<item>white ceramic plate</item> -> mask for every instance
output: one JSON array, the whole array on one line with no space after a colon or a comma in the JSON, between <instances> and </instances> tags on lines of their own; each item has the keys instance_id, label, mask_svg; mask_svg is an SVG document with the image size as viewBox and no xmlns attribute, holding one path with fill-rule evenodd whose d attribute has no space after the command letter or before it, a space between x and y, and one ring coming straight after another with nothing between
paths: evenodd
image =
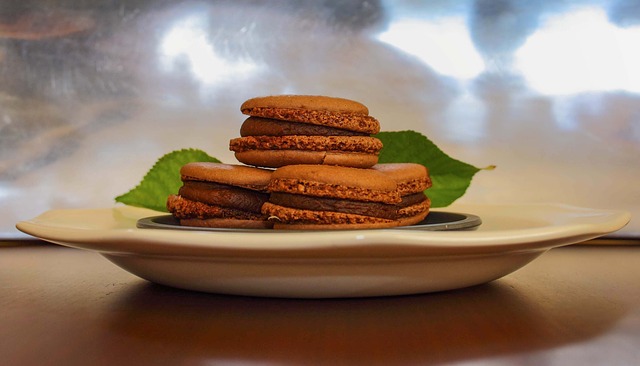
<instances>
[{"instance_id":1,"label":"white ceramic plate","mask_svg":"<svg viewBox=\"0 0 640 366\"><path fill-rule=\"evenodd\" d=\"M628 223L631 214L620 211L588 209L548 204L525 205L469 205L450 207L447 211L464 212L479 216L483 224L475 231L424 231L389 229L373 230L289 232L195 231L136 228L138 219L159 214L153 211L125 206L105 209L71 210L51 210L31 220L18 223L16 228L30 235L58 244L97 252L125 270L152 282L185 289L217 293L262 296L322 298L397 295L449 290L489 282L515 271L551 248L583 241L616 231Z\"/></svg>"}]
</instances>

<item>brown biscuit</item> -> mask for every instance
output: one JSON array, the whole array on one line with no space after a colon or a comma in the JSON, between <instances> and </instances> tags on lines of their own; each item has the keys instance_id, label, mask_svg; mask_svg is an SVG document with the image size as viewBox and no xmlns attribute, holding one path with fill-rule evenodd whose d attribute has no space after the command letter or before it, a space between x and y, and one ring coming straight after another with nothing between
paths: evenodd
<instances>
[{"instance_id":1,"label":"brown biscuit","mask_svg":"<svg viewBox=\"0 0 640 366\"><path fill-rule=\"evenodd\" d=\"M380 202L392 204L400 203L401 199L397 191L395 182L382 173L371 169L361 169L348 167L317 165L288 165L275 170L268 188L269 192L277 192L306 195L318 197L326 197L355 200L367 202Z\"/></svg>"},{"instance_id":2,"label":"brown biscuit","mask_svg":"<svg viewBox=\"0 0 640 366\"><path fill-rule=\"evenodd\" d=\"M422 222L428 215L430 210L426 210L421 212L413 216L408 216L401 218L396 222L398 222L398 226L409 226L418 224Z\"/></svg>"},{"instance_id":3,"label":"brown biscuit","mask_svg":"<svg viewBox=\"0 0 640 366\"><path fill-rule=\"evenodd\" d=\"M179 220L180 224L184 226L204 227L211 228L229 228L252 229L269 229L273 228L273 223L266 220L248 220L220 218L211 218L209 219L185 219Z\"/></svg>"},{"instance_id":4,"label":"brown biscuit","mask_svg":"<svg viewBox=\"0 0 640 366\"><path fill-rule=\"evenodd\" d=\"M430 208L430 201L424 193L424 188L429 185L427 170L419 164L380 164L377 169L361 169L333 166L317 166L309 165L287 166L275 170L268 188L271 194L269 201L262 206L262 212L274 222L274 229L345 229L390 227L416 224L426 218Z\"/></svg>"},{"instance_id":5,"label":"brown biscuit","mask_svg":"<svg viewBox=\"0 0 640 366\"><path fill-rule=\"evenodd\" d=\"M294 228L303 229L305 225L317 229L321 227L317 225L324 225L326 229L332 229L337 228L343 225L373 225L375 227L390 227L398 225L397 220L393 220L364 215L344 213L331 211L319 211L307 210L277 205L267 202L263 207L263 213L270 215L270 220L279 225L283 224L295 226Z\"/></svg>"},{"instance_id":6,"label":"brown biscuit","mask_svg":"<svg viewBox=\"0 0 640 366\"><path fill-rule=\"evenodd\" d=\"M271 177L271 182L275 179L299 179L333 185L340 185L350 187L365 189L385 191L392 191L397 187L396 183L386 175L372 169L360 169L348 167L332 166L291 165L279 168L274 171Z\"/></svg>"},{"instance_id":7,"label":"brown biscuit","mask_svg":"<svg viewBox=\"0 0 640 366\"><path fill-rule=\"evenodd\" d=\"M346 166L358 168L367 168L377 163L378 156L373 154L352 153L323 151L280 150L247 150L249 151L236 152L235 156L238 161L255 166L276 168L288 165L304 164L325 165L333 165Z\"/></svg>"},{"instance_id":8,"label":"brown biscuit","mask_svg":"<svg viewBox=\"0 0 640 366\"><path fill-rule=\"evenodd\" d=\"M186 164L179 170L183 181L193 180L194 181L201 181L219 183L259 191L265 191L271 177L272 171L258 168L238 165L204 162L195 162Z\"/></svg>"},{"instance_id":9,"label":"brown biscuit","mask_svg":"<svg viewBox=\"0 0 640 366\"><path fill-rule=\"evenodd\" d=\"M269 216L269 220L274 222L274 228L289 229L343 229L392 227L398 225L397 210L402 201L397 191L397 184L384 174L372 169L361 169L338 166L310 165L294 165L276 169L269 186L270 200L262 206L262 213ZM407 199L406 204L413 203L412 199Z\"/></svg>"},{"instance_id":10,"label":"brown biscuit","mask_svg":"<svg viewBox=\"0 0 640 366\"><path fill-rule=\"evenodd\" d=\"M341 212L318 210L308 210L283 206L268 202L264 204L262 209L265 214L270 216L274 229L303 230L334 230L357 229L375 229L414 225L419 223L426 218L429 213L429 207L430 203L427 199L422 202L403 208L396 212L395 219L381 218L368 215L374 214L373 211L365 211L367 215Z\"/></svg>"},{"instance_id":11,"label":"brown biscuit","mask_svg":"<svg viewBox=\"0 0 640 366\"><path fill-rule=\"evenodd\" d=\"M391 220L362 215L333 212L318 211L297 209L273 204L268 202L263 207L263 212L271 216L271 221L273 221L273 228L277 230L337 230L360 229L375 229L414 225L419 223L425 219L429 212L429 201L426 200L419 204L407 207L407 210L398 214L399 218ZM420 205L422 208L416 210Z\"/></svg>"},{"instance_id":12,"label":"brown biscuit","mask_svg":"<svg viewBox=\"0 0 640 366\"><path fill-rule=\"evenodd\" d=\"M291 135L289 136L251 136L235 138L230 141L230 151L239 152L258 150L287 150L310 151L325 151L368 154L376 156L382 147L381 141L377 138L365 136L305 136Z\"/></svg>"},{"instance_id":13,"label":"brown biscuit","mask_svg":"<svg viewBox=\"0 0 640 366\"><path fill-rule=\"evenodd\" d=\"M276 108L295 109L318 110L324 110L332 112L351 113L356 114L369 115L368 107L358 102L351 100L342 98L323 96L301 95L275 95L273 96L257 97L245 101L241 106L242 112L256 108Z\"/></svg>"},{"instance_id":14,"label":"brown biscuit","mask_svg":"<svg viewBox=\"0 0 640 366\"><path fill-rule=\"evenodd\" d=\"M267 187L271 177L272 171L251 167L214 163L198 162L184 165L180 171L184 183L177 195L170 195L167 200L167 208L182 225L213 227L254 227L263 228L272 226L261 212L261 207L268 199Z\"/></svg>"}]
</instances>

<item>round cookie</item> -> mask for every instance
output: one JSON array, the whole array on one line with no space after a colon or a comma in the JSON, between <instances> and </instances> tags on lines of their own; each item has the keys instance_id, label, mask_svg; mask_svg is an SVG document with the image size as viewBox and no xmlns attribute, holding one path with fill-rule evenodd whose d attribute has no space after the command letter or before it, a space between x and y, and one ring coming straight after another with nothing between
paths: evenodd
<instances>
[{"instance_id":1,"label":"round cookie","mask_svg":"<svg viewBox=\"0 0 640 366\"><path fill-rule=\"evenodd\" d=\"M244 122L241 128L241 137L232 139L229 146L239 161L249 165L275 168L287 165L312 164L338 165L362 168L367 168L377 163L382 144L380 140L369 135L380 132L380 123L373 117L368 115L368 108L361 103L346 99L322 96L288 95L280 95L250 99L242 104L241 112L250 116Z\"/></svg>"},{"instance_id":2,"label":"round cookie","mask_svg":"<svg viewBox=\"0 0 640 366\"><path fill-rule=\"evenodd\" d=\"M190 226L252 228L270 228L272 225L261 212L262 205L268 201L267 187L271 177L272 171L246 166L203 162L185 164L180 171L183 183L177 195L170 195L167 200L167 207L170 213L180 221L181 225Z\"/></svg>"},{"instance_id":3,"label":"round cookie","mask_svg":"<svg viewBox=\"0 0 640 366\"><path fill-rule=\"evenodd\" d=\"M401 202L395 182L382 173L371 169L362 169L337 166L315 165L294 165L276 169L269 184L270 200L262 206L262 210L274 224L274 228L289 229L338 229L379 228L396 226L400 223L395 219L397 203Z\"/></svg>"}]
</instances>

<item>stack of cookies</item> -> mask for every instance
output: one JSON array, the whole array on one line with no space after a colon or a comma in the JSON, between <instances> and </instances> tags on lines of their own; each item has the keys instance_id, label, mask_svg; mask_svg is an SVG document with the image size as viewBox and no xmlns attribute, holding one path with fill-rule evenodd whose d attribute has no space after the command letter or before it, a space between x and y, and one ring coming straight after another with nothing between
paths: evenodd
<instances>
[{"instance_id":1,"label":"stack of cookies","mask_svg":"<svg viewBox=\"0 0 640 366\"><path fill-rule=\"evenodd\" d=\"M411 225L422 221L429 213L430 201L423 192L432 185L427 169L419 164L377 164L382 142L373 135L380 131L380 125L363 104L347 99L319 96L282 95L250 99L241 105L241 112L249 116L240 128L240 137L231 139L230 146L240 164L190 163L180 169L184 185L177 194L169 197L167 207L182 225L216 227L240 227L311 230L316 229L351 229L378 228Z\"/></svg>"},{"instance_id":2,"label":"stack of cookies","mask_svg":"<svg viewBox=\"0 0 640 366\"><path fill-rule=\"evenodd\" d=\"M376 164L382 145L381 140L370 136L380 131L379 121L369 115L367 107L357 102L345 99L314 96L285 95L250 99L241 105L241 112L249 116L244 122L240 131L242 137L230 140L230 148L240 162L251 165L275 168L295 164L316 164L345 166L361 168L368 168Z\"/></svg>"}]
</instances>

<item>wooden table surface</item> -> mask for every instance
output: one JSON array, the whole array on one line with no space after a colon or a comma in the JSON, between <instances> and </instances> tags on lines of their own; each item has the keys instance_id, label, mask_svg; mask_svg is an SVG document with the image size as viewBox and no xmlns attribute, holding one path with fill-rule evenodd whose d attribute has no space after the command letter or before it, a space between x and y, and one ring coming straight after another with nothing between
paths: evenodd
<instances>
[{"instance_id":1,"label":"wooden table surface","mask_svg":"<svg viewBox=\"0 0 640 366\"><path fill-rule=\"evenodd\" d=\"M542 365L637 365L640 361L640 241L632 245L579 245L551 250L515 273L489 284L448 292L384 298L311 300L237 297L190 292L153 284L129 274L95 253L29 241L17 243L0 243L0 364L5 365L227 365L292 365L307 364L336 365L511 364Z\"/></svg>"}]
</instances>

